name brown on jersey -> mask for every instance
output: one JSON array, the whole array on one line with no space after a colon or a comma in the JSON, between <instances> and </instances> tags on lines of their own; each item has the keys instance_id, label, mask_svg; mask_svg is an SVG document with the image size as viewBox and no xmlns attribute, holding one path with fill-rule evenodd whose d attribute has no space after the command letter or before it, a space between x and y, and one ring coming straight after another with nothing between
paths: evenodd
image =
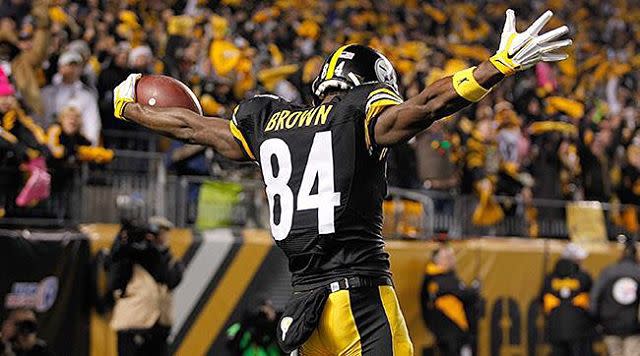
<instances>
[{"instance_id":1,"label":"name brown on jersey","mask_svg":"<svg viewBox=\"0 0 640 356\"><path fill-rule=\"evenodd\" d=\"M276 112L271 115L265 127L264 131L266 132L292 129L298 127L320 126L321 125L326 125L329 114L333 108L332 104L324 104L317 107L299 111L281 110Z\"/></svg>"}]
</instances>

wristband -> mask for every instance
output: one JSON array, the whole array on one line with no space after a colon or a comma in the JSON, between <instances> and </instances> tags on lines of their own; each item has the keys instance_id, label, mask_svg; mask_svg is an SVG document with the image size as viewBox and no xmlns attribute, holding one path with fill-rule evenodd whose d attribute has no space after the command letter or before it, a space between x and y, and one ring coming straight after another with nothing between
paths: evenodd
<instances>
[{"instance_id":1,"label":"wristband","mask_svg":"<svg viewBox=\"0 0 640 356\"><path fill-rule=\"evenodd\" d=\"M473 73L476 67L472 67L455 73L452 78L454 88L457 94L467 100L471 102L477 102L481 100L491 89L486 89L479 84L474 77Z\"/></svg>"},{"instance_id":2,"label":"wristband","mask_svg":"<svg viewBox=\"0 0 640 356\"><path fill-rule=\"evenodd\" d=\"M507 50L498 53L491 57L490 56L490 61L500 72L506 76L510 76L516 73L518 65L513 62L507 55Z\"/></svg>"}]
</instances>

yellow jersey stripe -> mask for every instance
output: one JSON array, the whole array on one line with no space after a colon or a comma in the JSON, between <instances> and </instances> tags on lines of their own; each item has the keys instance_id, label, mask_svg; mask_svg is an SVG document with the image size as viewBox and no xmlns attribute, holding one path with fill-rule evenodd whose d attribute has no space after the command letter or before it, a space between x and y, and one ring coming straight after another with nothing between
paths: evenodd
<instances>
[{"instance_id":1,"label":"yellow jersey stripe","mask_svg":"<svg viewBox=\"0 0 640 356\"><path fill-rule=\"evenodd\" d=\"M402 101L402 98L398 94L391 90L386 88L381 88L371 92L368 96L368 98L372 98L373 96L377 94L382 93L388 94L396 98L401 101Z\"/></svg>"},{"instance_id":2,"label":"yellow jersey stripe","mask_svg":"<svg viewBox=\"0 0 640 356\"><path fill-rule=\"evenodd\" d=\"M393 106L401 104L401 102L389 99L381 99L371 103L368 109L365 114L365 120L367 127L372 118L376 116L381 110L381 109L385 108L389 106Z\"/></svg>"},{"instance_id":3,"label":"yellow jersey stripe","mask_svg":"<svg viewBox=\"0 0 640 356\"><path fill-rule=\"evenodd\" d=\"M233 136L242 143L242 147L243 147L247 155L253 160L255 160L255 157L252 152L248 144L248 143L240 131L232 120L229 121L230 125L230 129Z\"/></svg>"},{"instance_id":4,"label":"yellow jersey stripe","mask_svg":"<svg viewBox=\"0 0 640 356\"><path fill-rule=\"evenodd\" d=\"M337 63L338 60L343 51L351 44L347 44L339 48L330 59L329 65L327 73L325 80L331 79L333 77Z\"/></svg>"},{"instance_id":5,"label":"yellow jersey stripe","mask_svg":"<svg viewBox=\"0 0 640 356\"><path fill-rule=\"evenodd\" d=\"M371 149L372 144L371 139L369 132L369 126L373 118L377 116L382 112L384 108L401 104L401 101L397 101L389 99L382 99L372 102L374 103L370 104L365 114L365 140L367 148Z\"/></svg>"}]
</instances>

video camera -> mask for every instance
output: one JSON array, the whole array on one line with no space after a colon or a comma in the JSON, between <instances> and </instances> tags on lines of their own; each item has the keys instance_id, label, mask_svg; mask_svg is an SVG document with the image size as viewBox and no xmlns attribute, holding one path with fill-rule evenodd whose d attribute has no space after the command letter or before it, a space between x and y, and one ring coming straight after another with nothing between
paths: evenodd
<instances>
[{"instance_id":1,"label":"video camera","mask_svg":"<svg viewBox=\"0 0 640 356\"><path fill-rule=\"evenodd\" d=\"M116 206L121 226L121 231L126 237L123 242L144 242L147 233L153 233L149 227L146 218L146 204L141 195L136 193L128 195L119 195L116 199Z\"/></svg>"},{"instance_id":2,"label":"video camera","mask_svg":"<svg viewBox=\"0 0 640 356\"><path fill-rule=\"evenodd\" d=\"M16 334L21 335L28 335L33 334L37 332L37 322L33 320L23 320L15 322Z\"/></svg>"}]
</instances>

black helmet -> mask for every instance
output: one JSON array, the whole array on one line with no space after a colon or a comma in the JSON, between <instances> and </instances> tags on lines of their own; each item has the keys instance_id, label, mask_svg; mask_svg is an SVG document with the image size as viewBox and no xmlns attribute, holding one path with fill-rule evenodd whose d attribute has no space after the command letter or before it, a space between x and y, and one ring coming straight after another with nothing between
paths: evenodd
<instances>
[{"instance_id":1,"label":"black helmet","mask_svg":"<svg viewBox=\"0 0 640 356\"><path fill-rule=\"evenodd\" d=\"M316 99L321 99L328 88L333 88L346 90L361 85L378 82L388 84L397 91L397 76L392 64L385 56L371 48L366 46L354 44L349 44L339 48L326 58L323 64L321 72L312 83L312 93Z\"/></svg>"}]
</instances>

